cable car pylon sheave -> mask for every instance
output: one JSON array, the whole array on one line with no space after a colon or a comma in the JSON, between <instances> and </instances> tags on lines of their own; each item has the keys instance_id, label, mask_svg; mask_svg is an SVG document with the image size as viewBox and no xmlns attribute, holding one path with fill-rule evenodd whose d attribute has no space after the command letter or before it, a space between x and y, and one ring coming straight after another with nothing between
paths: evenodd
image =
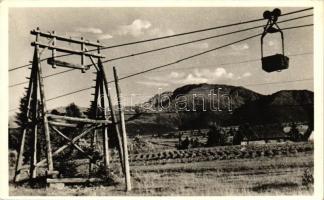
<instances>
[{"instance_id":1,"label":"cable car pylon sheave","mask_svg":"<svg viewBox=\"0 0 324 200\"><path fill-rule=\"evenodd\" d=\"M278 18L281 14L281 10L277 8L271 12L267 10L263 14L264 19L268 19L268 21L265 27L261 37L261 43L262 69L267 72L269 72L280 71L288 68L289 66L289 59L286 55L285 57L284 48L284 36L282 31L278 25L277 22ZM281 35L282 49L282 54L277 54L269 56L264 57L263 46L263 40L267 33L277 33L278 31Z\"/></svg>"}]
</instances>

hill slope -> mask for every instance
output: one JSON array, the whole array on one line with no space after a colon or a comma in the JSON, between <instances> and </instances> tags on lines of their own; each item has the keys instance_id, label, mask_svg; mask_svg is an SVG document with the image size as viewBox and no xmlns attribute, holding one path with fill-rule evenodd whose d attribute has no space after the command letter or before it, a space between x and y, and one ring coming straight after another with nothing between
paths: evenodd
<instances>
[{"instance_id":1,"label":"hill slope","mask_svg":"<svg viewBox=\"0 0 324 200\"><path fill-rule=\"evenodd\" d=\"M178 88L172 92L166 92L159 95L156 95L143 104L137 106L142 107L145 103L145 107L150 109L137 108L142 112L147 112L133 117L127 124L128 133L154 133L158 131L162 132L180 129L207 128L210 122L216 122L222 125L236 125L247 122L253 124L300 121L313 121L313 92L305 90L288 90L280 91L270 95L262 95L242 87L237 87L228 85L208 84L195 84L188 85ZM228 96L230 99L230 108L228 105ZM215 98L212 100L213 93Z\"/></svg>"},{"instance_id":2,"label":"hill slope","mask_svg":"<svg viewBox=\"0 0 324 200\"><path fill-rule=\"evenodd\" d=\"M276 123L294 121L313 121L314 107L314 101L313 103L314 96L313 92L305 90L283 90L285 91L280 91L268 96L264 96L257 100L250 102L236 110L233 118L239 123L250 123L254 124L271 123Z\"/></svg>"},{"instance_id":3,"label":"hill slope","mask_svg":"<svg viewBox=\"0 0 324 200\"><path fill-rule=\"evenodd\" d=\"M132 112L128 113L133 115L126 115L126 122L128 134L146 134L161 133L183 129L188 129L207 128L210 122L216 122L221 125L225 126L230 125L237 125L242 123L261 124L282 122L303 121L313 122L314 105L313 107L314 96L313 92L306 90L283 90L270 95L262 95L246 88L227 85L215 84L190 84L178 88L173 91L155 95L146 102L135 106ZM60 107L56 109L63 114L65 111L65 107ZM14 117L10 116L9 124L13 125ZM82 112L87 110L84 108L80 108Z\"/></svg>"}]
</instances>

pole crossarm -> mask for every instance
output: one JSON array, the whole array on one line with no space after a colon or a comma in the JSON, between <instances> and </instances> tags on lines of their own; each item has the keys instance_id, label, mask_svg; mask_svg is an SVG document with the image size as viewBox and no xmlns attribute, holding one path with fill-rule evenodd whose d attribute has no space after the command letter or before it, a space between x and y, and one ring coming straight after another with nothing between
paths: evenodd
<instances>
[{"instance_id":1,"label":"pole crossarm","mask_svg":"<svg viewBox=\"0 0 324 200\"><path fill-rule=\"evenodd\" d=\"M98 120L86 118L81 118L65 116L51 114L47 114L48 118L51 119L60 119L69 121L80 122L96 124L108 124L112 122L109 120Z\"/></svg>"},{"instance_id":2,"label":"pole crossarm","mask_svg":"<svg viewBox=\"0 0 324 200\"><path fill-rule=\"evenodd\" d=\"M48 44L45 44L41 42L32 42L31 45L34 46L38 45L41 48L48 48L50 50L56 50L61 52L75 54L80 55L84 55L93 57L98 58L103 58L105 57L99 54L91 53L83 51L74 50L62 47L59 47Z\"/></svg>"},{"instance_id":3,"label":"pole crossarm","mask_svg":"<svg viewBox=\"0 0 324 200\"><path fill-rule=\"evenodd\" d=\"M83 44L95 47L103 47L105 46L101 45L97 42L98 43L88 41L80 40L72 38L70 38L56 34L52 33L44 32L41 31L36 29L37 30L33 30L30 32L32 35L36 35L39 34L39 36L49 38L55 38L62 41L76 43Z\"/></svg>"}]
</instances>

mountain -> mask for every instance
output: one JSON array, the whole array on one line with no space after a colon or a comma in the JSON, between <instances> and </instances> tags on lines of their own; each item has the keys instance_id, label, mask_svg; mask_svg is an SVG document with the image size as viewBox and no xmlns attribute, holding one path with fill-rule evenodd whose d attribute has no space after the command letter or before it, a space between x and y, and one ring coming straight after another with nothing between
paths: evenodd
<instances>
[{"instance_id":1,"label":"mountain","mask_svg":"<svg viewBox=\"0 0 324 200\"><path fill-rule=\"evenodd\" d=\"M279 91L270 95L263 95L243 87L219 84L190 84L178 88L174 90L155 95L147 101L132 107L126 107L128 111L125 114L127 130L128 134L156 134L174 131L188 129L208 128L209 124L215 122L221 126L238 125L245 123L256 124L263 124L287 122L313 122L314 106L314 96L313 92L306 90L285 90ZM10 127L14 127L14 117L10 116L9 123ZM55 109L61 113L65 113L65 107L59 107ZM80 107L81 112L85 112L88 109Z\"/></svg>"},{"instance_id":2,"label":"mountain","mask_svg":"<svg viewBox=\"0 0 324 200\"><path fill-rule=\"evenodd\" d=\"M135 109L139 114L128 120L127 125L128 132L133 133L149 133L174 131L180 129L189 129L206 128L210 122L216 121L223 124L230 122L232 111L240 107L248 102L256 100L262 97L262 95L242 87L238 87L220 84L191 84L178 88L172 92L170 91L155 95L146 102L137 105Z\"/></svg>"},{"instance_id":3,"label":"mountain","mask_svg":"<svg viewBox=\"0 0 324 200\"><path fill-rule=\"evenodd\" d=\"M182 87L178 88L172 92L165 92L154 96L146 102L137 106L141 107L140 110L144 112L168 111L172 112L176 111L211 111L232 110L237 108L249 101L253 101L260 98L262 95L250 90L246 89L242 87L237 87L228 85L214 84L207 84L194 84L186 85ZM228 97L230 97L230 108L228 104L229 101ZM143 109L143 107L148 108L150 109Z\"/></svg>"},{"instance_id":4,"label":"mountain","mask_svg":"<svg viewBox=\"0 0 324 200\"><path fill-rule=\"evenodd\" d=\"M264 123L277 123L295 121L308 121L313 122L314 106L314 96L313 92L305 90L283 90L285 91L280 91L268 96L264 96L257 100L248 103L244 105L235 111L233 119L239 123L261 124Z\"/></svg>"},{"instance_id":5,"label":"mountain","mask_svg":"<svg viewBox=\"0 0 324 200\"><path fill-rule=\"evenodd\" d=\"M127 129L130 134L150 134L158 132L163 132L174 131L179 129L188 129L207 128L211 122L215 122L223 126L234 125L238 125L243 123L260 124L300 121L313 121L313 101L314 97L313 92L305 90L283 90L270 95L262 95L246 88L227 85L213 84L191 84L176 89L172 92L167 92L155 95L146 102L138 105L137 110L139 113L127 121Z\"/></svg>"}]
</instances>

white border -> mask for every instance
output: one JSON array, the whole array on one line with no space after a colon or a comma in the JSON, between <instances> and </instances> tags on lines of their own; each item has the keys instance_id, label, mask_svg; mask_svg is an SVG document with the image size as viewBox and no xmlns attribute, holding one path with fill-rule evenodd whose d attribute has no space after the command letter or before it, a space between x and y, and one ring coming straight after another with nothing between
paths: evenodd
<instances>
[{"instance_id":1,"label":"white border","mask_svg":"<svg viewBox=\"0 0 324 200\"><path fill-rule=\"evenodd\" d=\"M9 106L8 102L9 98L7 95L9 95L8 86L8 70L7 66L9 66L8 59L8 47L9 49L8 42L8 9L1 2L0 13L0 24L1 28L0 37L0 63L0 91L3 91L4 95L0 99L0 131L1 135L0 144L0 163L4 163L0 165L0 176L3 178L0 178L0 198L4 196L5 194L8 195L8 184L9 183L5 184L5 180L9 181L8 172L9 168L8 167L8 126L8 106Z\"/></svg>"},{"instance_id":2,"label":"white border","mask_svg":"<svg viewBox=\"0 0 324 200\"><path fill-rule=\"evenodd\" d=\"M315 124L314 128L315 132L314 149L315 149L314 154L315 161L314 170L315 184L314 191L314 195L323 197L323 187L324 189L323 180L323 169L324 171L323 162L323 139L324 141L323 132L323 81L323 55L324 57L323 50L323 11L323 1L320 7L315 7L314 14L316 16L314 19L314 64L314 95L315 105L314 103Z\"/></svg>"},{"instance_id":3,"label":"white border","mask_svg":"<svg viewBox=\"0 0 324 200\"><path fill-rule=\"evenodd\" d=\"M136 1L84 1L54 1L44 0L40 1L8 0L0 2L0 27L1 32L0 42L1 46L0 51L0 60L1 64L0 71L0 91L4 91L5 94L8 94L8 73L7 69L8 63L8 8L11 7L239 7L302 7L314 7L314 80L315 102L315 153L314 151L315 163L314 170L315 183L313 196L293 196L287 197L277 196L239 197L241 199L261 198L264 199L323 199L323 168L323 85L323 9L323 1L319 0L285 0L271 1L259 0L255 1L249 0L234 0L226 1L222 0L208 1L185 1L181 0L175 1L150 1L146 0ZM0 198L11 199L41 199L49 197L8 197L9 188L8 187L8 152L8 136L7 132L8 120L8 97L6 98L0 98L1 115L0 126L2 136L0 142L0 160L2 164L0 166ZM196 199L200 198L213 199L236 199L237 197L229 196L225 197L162 197L165 199ZM63 196L61 197L52 197L51 199L81 198L102 199L107 197L70 197ZM124 199L128 197L109 197L107 198ZM160 197L145 197L151 199ZM142 197L131 197L134 198L144 198Z\"/></svg>"}]
</instances>

